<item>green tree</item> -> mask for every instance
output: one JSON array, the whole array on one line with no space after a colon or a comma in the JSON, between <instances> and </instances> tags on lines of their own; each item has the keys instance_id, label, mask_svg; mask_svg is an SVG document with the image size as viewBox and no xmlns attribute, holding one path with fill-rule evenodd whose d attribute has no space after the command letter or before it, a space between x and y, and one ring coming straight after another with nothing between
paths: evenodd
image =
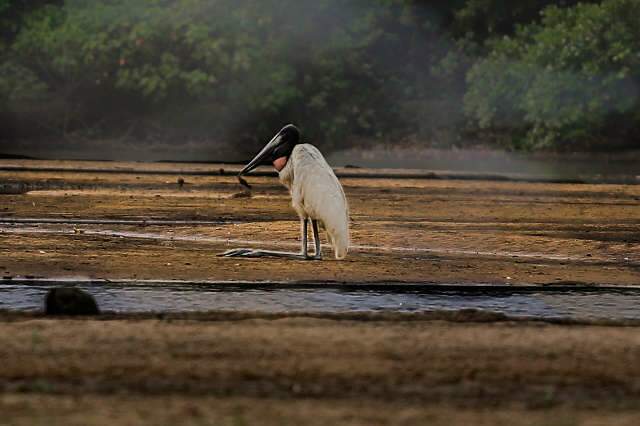
<instances>
[{"instance_id":1,"label":"green tree","mask_svg":"<svg viewBox=\"0 0 640 426\"><path fill-rule=\"evenodd\" d=\"M79 0L69 0L61 7L44 7L26 17L24 26L11 45L7 69L21 71L4 74L18 93L25 87L37 88L38 103L47 107L30 115L45 132L55 131L66 137L90 136L94 133L130 134L139 138L162 139L229 137L250 142L263 138L285 120L302 122L308 134L324 137L330 141L348 133L371 133L375 119L379 129L385 128L381 117L390 115L381 87L382 78L374 72L366 51L377 39L375 24L377 9L366 6L366 2L355 2L349 7L342 7L337 0L307 2L264 0L172 0L88 2ZM33 98L37 94L25 92L23 98ZM240 132L248 125L252 132Z\"/></svg>"},{"instance_id":2,"label":"green tree","mask_svg":"<svg viewBox=\"0 0 640 426\"><path fill-rule=\"evenodd\" d=\"M531 24L539 22L542 10L551 5L562 8L573 6L578 3L594 3L599 0L522 0L518 1L500 0L467 0L455 10L452 25L452 31L458 37L470 37L481 43L491 38L514 34L518 26Z\"/></svg>"},{"instance_id":3,"label":"green tree","mask_svg":"<svg viewBox=\"0 0 640 426\"><path fill-rule=\"evenodd\" d=\"M529 148L552 147L562 149L611 146L616 143L627 144L637 141L638 123L638 86L640 79L640 32L635 19L640 12L640 3L634 0L607 0L599 4L580 4L566 10L553 6L544 9L541 23L522 27L515 36L502 38L491 45L491 54L474 65L468 75L469 89L465 99L467 111L481 127L506 130L510 136L525 132L524 145Z\"/></svg>"}]
</instances>

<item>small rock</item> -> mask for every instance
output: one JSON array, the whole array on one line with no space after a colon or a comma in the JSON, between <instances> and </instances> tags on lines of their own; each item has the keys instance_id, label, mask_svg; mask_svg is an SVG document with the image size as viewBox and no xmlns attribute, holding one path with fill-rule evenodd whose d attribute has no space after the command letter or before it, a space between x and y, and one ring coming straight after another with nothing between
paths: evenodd
<instances>
[{"instance_id":1,"label":"small rock","mask_svg":"<svg viewBox=\"0 0 640 426\"><path fill-rule=\"evenodd\" d=\"M96 315L100 314L98 306L93 296L83 290L73 287L59 287L49 290L45 299L45 315Z\"/></svg>"},{"instance_id":2,"label":"small rock","mask_svg":"<svg viewBox=\"0 0 640 426\"><path fill-rule=\"evenodd\" d=\"M179 179L178 177L177 183L180 188L184 187L185 181L181 176Z\"/></svg>"},{"instance_id":3,"label":"small rock","mask_svg":"<svg viewBox=\"0 0 640 426\"><path fill-rule=\"evenodd\" d=\"M236 198L251 198L251 196L252 196L250 191L243 191L241 192L235 193L231 195L231 198L235 199Z\"/></svg>"}]
</instances>

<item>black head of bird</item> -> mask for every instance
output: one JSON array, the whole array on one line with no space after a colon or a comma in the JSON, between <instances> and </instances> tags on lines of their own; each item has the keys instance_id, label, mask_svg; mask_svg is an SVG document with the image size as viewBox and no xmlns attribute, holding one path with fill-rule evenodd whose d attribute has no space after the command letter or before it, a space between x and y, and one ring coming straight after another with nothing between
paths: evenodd
<instances>
[{"instance_id":1,"label":"black head of bird","mask_svg":"<svg viewBox=\"0 0 640 426\"><path fill-rule=\"evenodd\" d=\"M262 164L270 164L275 162L279 159L289 157L295 146L300 143L300 132L297 127L292 124L288 124L281 129L264 147L240 172L239 176L246 174L257 167Z\"/></svg>"}]
</instances>

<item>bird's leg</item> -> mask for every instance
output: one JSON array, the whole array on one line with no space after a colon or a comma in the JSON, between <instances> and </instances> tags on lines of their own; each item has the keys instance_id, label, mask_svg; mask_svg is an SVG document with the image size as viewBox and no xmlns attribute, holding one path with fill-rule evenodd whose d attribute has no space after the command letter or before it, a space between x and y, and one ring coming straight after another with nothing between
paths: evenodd
<instances>
[{"instance_id":1,"label":"bird's leg","mask_svg":"<svg viewBox=\"0 0 640 426\"><path fill-rule=\"evenodd\" d=\"M305 218L301 220L301 252L300 254L306 258L308 257L308 218Z\"/></svg>"},{"instance_id":2,"label":"bird's leg","mask_svg":"<svg viewBox=\"0 0 640 426\"><path fill-rule=\"evenodd\" d=\"M313 258L312 256L311 258L313 259L322 260L321 244L318 226L318 221L314 219L312 219L312 228L313 232L315 249Z\"/></svg>"},{"instance_id":3,"label":"bird's leg","mask_svg":"<svg viewBox=\"0 0 640 426\"><path fill-rule=\"evenodd\" d=\"M245 248L233 249L226 251L219 256L230 257L247 257L251 258L266 257L279 257L302 260L308 260L319 259L316 255L312 257L308 255L307 240L308 219L305 218L301 220L302 239L301 244L301 252L299 253L284 252L280 251L262 250Z\"/></svg>"}]
</instances>

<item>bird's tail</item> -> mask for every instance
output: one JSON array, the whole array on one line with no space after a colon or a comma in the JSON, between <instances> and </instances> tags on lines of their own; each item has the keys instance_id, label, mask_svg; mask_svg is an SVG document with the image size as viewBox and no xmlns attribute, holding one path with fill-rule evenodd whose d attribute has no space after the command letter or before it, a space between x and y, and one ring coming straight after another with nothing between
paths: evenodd
<instances>
[{"instance_id":1,"label":"bird's tail","mask_svg":"<svg viewBox=\"0 0 640 426\"><path fill-rule=\"evenodd\" d=\"M343 220L339 220L331 221L334 223L324 223L330 241L334 250L335 258L340 260L345 258L348 252L349 244L349 229L348 216Z\"/></svg>"}]
</instances>

